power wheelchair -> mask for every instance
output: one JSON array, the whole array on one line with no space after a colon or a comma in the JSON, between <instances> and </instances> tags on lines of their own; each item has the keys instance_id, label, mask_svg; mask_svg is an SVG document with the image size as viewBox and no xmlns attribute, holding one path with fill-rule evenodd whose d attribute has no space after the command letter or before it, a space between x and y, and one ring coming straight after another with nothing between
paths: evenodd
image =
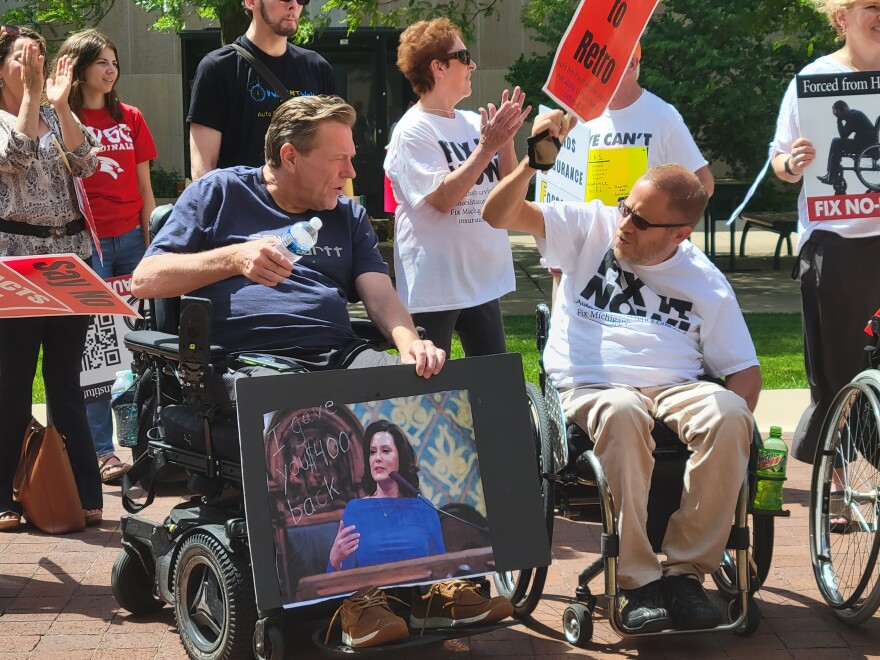
<instances>
[{"instance_id":1,"label":"power wheelchair","mask_svg":"<svg viewBox=\"0 0 880 660\"><path fill-rule=\"evenodd\" d=\"M186 297L151 301L142 310L145 321L123 340L133 355L133 370L136 375L134 401L139 411L137 446L132 449L136 461L123 480L123 503L129 514L121 517L122 547L111 572L111 587L119 606L136 615L153 613L169 603L173 608L181 639L189 657L206 660L254 657L277 660L284 657L283 619L281 610L260 611L245 506L237 411L229 399L230 380L243 376L241 366L267 367L278 374L305 371L294 362L273 355L230 355L221 347L211 343L210 300ZM156 486L164 481L184 479L192 497L173 508L161 523L138 514L153 501ZM358 336L382 348L390 348L386 339L368 320L352 319L352 325ZM409 640L412 645L479 633L481 629L461 628ZM338 602L330 601L306 608L306 618L326 619ZM304 540L286 529L283 538L276 538L276 547L285 548ZM151 227L154 235L164 220L159 212ZM324 646L325 650L349 653L353 650ZM486 579L476 582L485 591L489 591ZM142 490L138 502L131 496ZM322 554L325 566L329 547ZM331 545L336 532L327 537ZM320 533L306 541L315 542Z\"/></svg>"},{"instance_id":2,"label":"power wheelchair","mask_svg":"<svg viewBox=\"0 0 880 660\"><path fill-rule=\"evenodd\" d=\"M622 637L647 636L623 631L617 612L617 564L619 539L611 493L599 463L591 450L591 443L582 429L565 421L558 392L545 376L542 359L540 366L540 388L530 383L526 385L548 536L552 539L554 515L572 516L588 505L599 505L602 524L601 556L580 573L574 601L563 613L563 630L567 640L575 646L587 646L592 636L593 627L592 616L597 600L589 588L590 581L604 570L606 595L611 628ZM785 512L770 514L750 510L756 482L755 474L760 437L755 430L750 455L748 473L740 490L733 524L722 563L712 576L720 592L728 601L728 622L711 630L731 630L744 636L754 633L760 625L760 612L753 597L768 575L773 553L774 515L789 515ZM656 444L647 523L648 535L654 549L659 553L669 518L679 506L684 471L689 451L668 427L656 421L652 434ZM510 598L518 618L525 618L533 611L541 599L548 569L544 567L524 571L495 573L494 579L498 592ZM550 312L546 305L540 304L536 311L536 344L542 356L549 332ZM578 459L569 448L587 449ZM668 630L654 635L700 632ZM748 525L749 514L753 514L751 531Z\"/></svg>"},{"instance_id":3,"label":"power wheelchair","mask_svg":"<svg viewBox=\"0 0 880 660\"><path fill-rule=\"evenodd\" d=\"M873 343L866 348L868 368L860 373L837 394L824 421L813 469L809 521L811 561L819 590L837 618L846 624L857 625L870 619L880 606L880 575L876 569L880 548L880 381L880 311L868 323ZM833 529L832 517L846 519L845 527ZM831 491L836 480L840 490Z\"/></svg>"}]
</instances>

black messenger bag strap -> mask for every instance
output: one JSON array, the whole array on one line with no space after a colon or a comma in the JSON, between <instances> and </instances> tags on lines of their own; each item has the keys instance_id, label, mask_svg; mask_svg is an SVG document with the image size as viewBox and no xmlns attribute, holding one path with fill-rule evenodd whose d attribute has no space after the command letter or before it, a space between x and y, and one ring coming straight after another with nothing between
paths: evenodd
<instances>
[{"instance_id":1,"label":"black messenger bag strap","mask_svg":"<svg viewBox=\"0 0 880 660\"><path fill-rule=\"evenodd\" d=\"M290 92L281 82L264 64L245 48L237 44L230 44L230 47L248 62L255 71L268 82L279 96L282 102L290 98Z\"/></svg>"}]
</instances>

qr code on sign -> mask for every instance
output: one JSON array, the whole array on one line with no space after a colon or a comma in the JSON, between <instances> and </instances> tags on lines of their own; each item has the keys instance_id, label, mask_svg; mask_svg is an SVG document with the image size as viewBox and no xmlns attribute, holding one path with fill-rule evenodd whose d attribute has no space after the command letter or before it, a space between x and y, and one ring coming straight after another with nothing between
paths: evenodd
<instances>
[{"instance_id":1,"label":"qr code on sign","mask_svg":"<svg viewBox=\"0 0 880 660\"><path fill-rule=\"evenodd\" d=\"M110 315L92 316L92 321L88 330L82 361L82 370L87 371L121 364L122 358L118 342L114 317Z\"/></svg>"}]
</instances>

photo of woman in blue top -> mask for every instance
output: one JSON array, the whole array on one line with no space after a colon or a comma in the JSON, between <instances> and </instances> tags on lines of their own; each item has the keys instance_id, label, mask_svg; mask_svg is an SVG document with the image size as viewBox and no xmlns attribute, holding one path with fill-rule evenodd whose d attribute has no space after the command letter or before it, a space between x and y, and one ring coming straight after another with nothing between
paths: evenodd
<instances>
[{"instance_id":1,"label":"photo of woman in blue top","mask_svg":"<svg viewBox=\"0 0 880 660\"><path fill-rule=\"evenodd\" d=\"M362 484L366 496L347 502L328 560L328 572L399 561L446 553L438 513L426 502L416 496L419 486L418 467L415 452L401 429L392 423L384 420L368 424L363 436L364 472ZM402 488L392 477L392 473L398 473L413 489Z\"/></svg>"}]
</instances>

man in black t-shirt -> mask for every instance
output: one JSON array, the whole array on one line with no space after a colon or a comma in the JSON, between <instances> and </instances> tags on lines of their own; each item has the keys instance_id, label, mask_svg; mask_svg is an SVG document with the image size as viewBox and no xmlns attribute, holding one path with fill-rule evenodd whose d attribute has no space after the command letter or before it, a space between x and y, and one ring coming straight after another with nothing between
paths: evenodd
<instances>
[{"instance_id":1,"label":"man in black t-shirt","mask_svg":"<svg viewBox=\"0 0 880 660\"><path fill-rule=\"evenodd\" d=\"M200 61L195 75L187 120L190 131L191 176L194 181L212 169L241 165L258 166L264 162L264 138L274 111L286 98L280 98L270 82L266 80L232 47L227 46L211 52ZM283 83L291 97L319 94L335 94L335 88L332 68L326 60L315 52L292 45L287 40L296 33L302 8L310 0L242 0L245 11L252 17L247 33L234 41L259 60Z\"/></svg>"}]
</instances>

